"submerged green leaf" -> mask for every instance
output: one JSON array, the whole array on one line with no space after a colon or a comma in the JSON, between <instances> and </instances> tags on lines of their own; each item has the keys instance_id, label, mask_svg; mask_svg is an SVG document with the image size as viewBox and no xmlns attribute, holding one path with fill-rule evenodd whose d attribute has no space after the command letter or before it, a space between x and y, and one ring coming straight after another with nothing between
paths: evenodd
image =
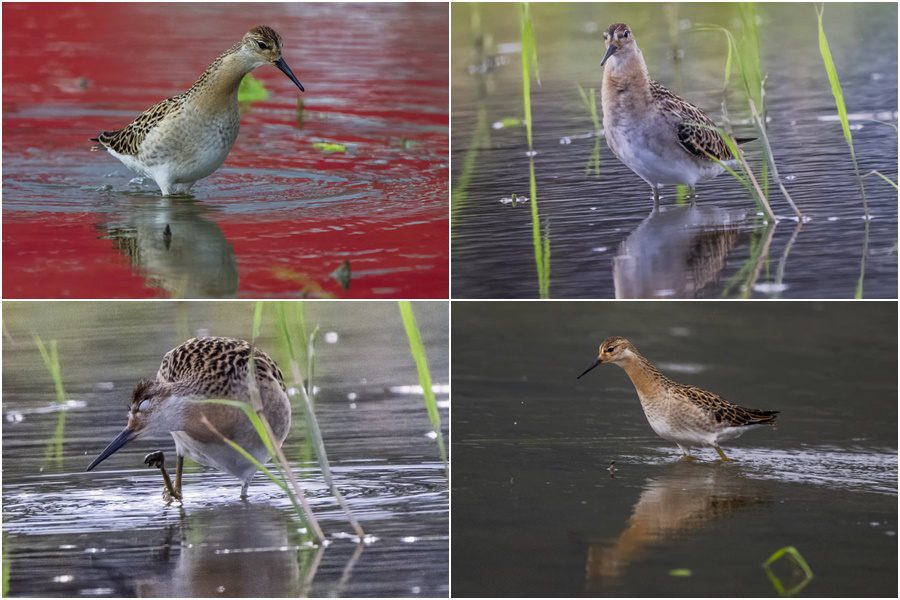
<instances>
[{"instance_id":1,"label":"submerged green leaf","mask_svg":"<svg viewBox=\"0 0 900 600\"><path fill-rule=\"evenodd\" d=\"M262 82L254 77L249 72L241 81L238 91L238 103L247 104L260 101L264 101L268 99L269 93Z\"/></svg>"}]
</instances>

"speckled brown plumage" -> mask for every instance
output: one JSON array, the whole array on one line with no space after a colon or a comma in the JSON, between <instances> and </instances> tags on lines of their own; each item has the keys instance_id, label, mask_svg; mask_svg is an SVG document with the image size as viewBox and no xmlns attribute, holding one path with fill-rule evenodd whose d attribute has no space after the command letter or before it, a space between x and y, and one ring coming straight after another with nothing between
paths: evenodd
<instances>
[{"instance_id":1,"label":"speckled brown plumage","mask_svg":"<svg viewBox=\"0 0 900 600\"><path fill-rule=\"evenodd\" d=\"M716 394L696 387L682 384L673 384L672 392L686 399L710 415L717 423L735 427L741 427L766 424L775 425L775 416L780 411L772 411L747 408L728 402Z\"/></svg>"},{"instance_id":2,"label":"speckled brown plumage","mask_svg":"<svg viewBox=\"0 0 900 600\"><path fill-rule=\"evenodd\" d=\"M187 93L183 93L162 101L143 112L133 121L122 129L113 131L105 131L99 134L95 140L105 147L110 148L123 155L137 156L141 144L151 130L167 116L172 115L181 110L187 98Z\"/></svg>"},{"instance_id":3,"label":"speckled brown plumage","mask_svg":"<svg viewBox=\"0 0 900 600\"><path fill-rule=\"evenodd\" d=\"M677 120L676 131L680 145L688 152L699 158L706 159L713 157L721 161L729 160L734 158L721 135L715 122L706 115L702 110L673 93L665 87L654 80L650 80L651 98L659 105L661 109L670 113Z\"/></svg>"},{"instance_id":4,"label":"speckled brown plumage","mask_svg":"<svg viewBox=\"0 0 900 600\"><path fill-rule=\"evenodd\" d=\"M203 337L190 339L167 353L162 360L157 376L157 380L170 383L190 381L197 390L210 397L217 395L238 395L246 389L245 381L251 348L250 344L243 340L220 337ZM285 391L282 373L274 361L262 350L256 347L253 351L256 378L258 385L273 383Z\"/></svg>"}]
</instances>

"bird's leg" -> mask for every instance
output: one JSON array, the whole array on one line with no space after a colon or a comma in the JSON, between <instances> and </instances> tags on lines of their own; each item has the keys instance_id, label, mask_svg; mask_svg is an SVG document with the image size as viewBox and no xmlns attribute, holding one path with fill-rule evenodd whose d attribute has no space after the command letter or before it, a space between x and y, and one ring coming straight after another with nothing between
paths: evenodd
<instances>
[{"instance_id":1,"label":"bird's leg","mask_svg":"<svg viewBox=\"0 0 900 600\"><path fill-rule=\"evenodd\" d=\"M660 197L658 184L656 185L652 185L653 195L654 206L654 210L658 210L659 206Z\"/></svg>"},{"instance_id":2,"label":"bird's leg","mask_svg":"<svg viewBox=\"0 0 900 600\"><path fill-rule=\"evenodd\" d=\"M696 201L697 196L695 188L691 186L689 186L688 191L688 198L690 198L690 206L694 206Z\"/></svg>"},{"instance_id":3,"label":"bird's leg","mask_svg":"<svg viewBox=\"0 0 900 600\"><path fill-rule=\"evenodd\" d=\"M177 458L176 471L175 485L175 489L180 497L182 493L182 483L184 460L184 456L178 454Z\"/></svg>"},{"instance_id":4,"label":"bird's leg","mask_svg":"<svg viewBox=\"0 0 900 600\"><path fill-rule=\"evenodd\" d=\"M682 460L696 460L690 453L690 448L680 445L682 444L677 444L679 448L683 453Z\"/></svg>"},{"instance_id":5,"label":"bird's leg","mask_svg":"<svg viewBox=\"0 0 900 600\"><path fill-rule=\"evenodd\" d=\"M247 493L249 485L249 481L245 482L244 482L241 488L240 498L243 500L247 500Z\"/></svg>"},{"instance_id":6,"label":"bird's leg","mask_svg":"<svg viewBox=\"0 0 900 600\"><path fill-rule=\"evenodd\" d=\"M718 453L720 457L723 462L729 462L734 460L728 457L727 457L723 451L718 445L714 445L714 447Z\"/></svg>"},{"instance_id":7,"label":"bird's leg","mask_svg":"<svg viewBox=\"0 0 900 600\"><path fill-rule=\"evenodd\" d=\"M180 492L176 490L165 467L165 459L163 451L157 451L149 453L145 456L144 463L149 467L154 467L159 469L163 477L165 486L163 492L163 497L166 502L170 502L174 499L181 501L182 499Z\"/></svg>"}]
</instances>

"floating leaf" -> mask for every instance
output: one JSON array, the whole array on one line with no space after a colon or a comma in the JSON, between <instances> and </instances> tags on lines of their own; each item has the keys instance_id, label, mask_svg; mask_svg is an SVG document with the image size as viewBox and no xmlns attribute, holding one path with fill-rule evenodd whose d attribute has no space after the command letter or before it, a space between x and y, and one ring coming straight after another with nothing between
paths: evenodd
<instances>
[{"instance_id":1,"label":"floating leaf","mask_svg":"<svg viewBox=\"0 0 900 600\"><path fill-rule=\"evenodd\" d=\"M688 577L692 576L692 570L685 568L676 568L678 569L673 569L669 571L669 575L675 577Z\"/></svg>"},{"instance_id":2,"label":"floating leaf","mask_svg":"<svg viewBox=\"0 0 900 600\"><path fill-rule=\"evenodd\" d=\"M329 142L315 142L311 145L315 148L325 153L342 153L346 152L346 148L344 144Z\"/></svg>"}]
</instances>

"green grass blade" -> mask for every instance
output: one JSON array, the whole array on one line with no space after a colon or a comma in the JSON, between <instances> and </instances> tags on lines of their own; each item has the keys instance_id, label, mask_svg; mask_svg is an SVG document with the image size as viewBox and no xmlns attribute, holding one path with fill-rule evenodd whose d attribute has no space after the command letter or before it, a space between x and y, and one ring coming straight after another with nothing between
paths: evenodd
<instances>
[{"instance_id":1,"label":"green grass blade","mask_svg":"<svg viewBox=\"0 0 900 600\"><path fill-rule=\"evenodd\" d=\"M420 386L422 387L427 414L436 438L440 455L446 469L448 462L441 425L441 419L433 389L432 381L426 353L410 301L398 301L398 305L404 327L406 332L411 353L416 365Z\"/></svg>"},{"instance_id":2,"label":"green grass blade","mask_svg":"<svg viewBox=\"0 0 900 600\"><path fill-rule=\"evenodd\" d=\"M9 591L9 584L11 568L10 555L10 545L7 533L3 532L2 537L3 541L2 562L2 597L7 599Z\"/></svg>"},{"instance_id":3,"label":"green grass blade","mask_svg":"<svg viewBox=\"0 0 900 600\"><path fill-rule=\"evenodd\" d=\"M255 306L252 329L252 340L255 342L260 332L263 312L264 304L266 304L262 301L256 301Z\"/></svg>"},{"instance_id":4,"label":"green grass blade","mask_svg":"<svg viewBox=\"0 0 900 600\"><path fill-rule=\"evenodd\" d=\"M50 340L49 350L38 335L34 335L33 338L37 346L46 367L49 371L55 387L56 401L63 404L66 400L65 392L62 380L56 340Z\"/></svg>"},{"instance_id":5,"label":"green grass blade","mask_svg":"<svg viewBox=\"0 0 900 600\"><path fill-rule=\"evenodd\" d=\"M824 29L823 20L824 8L824 4L820 5L815 5L818 23L818 38L820 53L822 56L828 78L837 109L846 143L852 147L852 137L845 103L844 101L842 89Z\"/></svg>"}]
</instances>

